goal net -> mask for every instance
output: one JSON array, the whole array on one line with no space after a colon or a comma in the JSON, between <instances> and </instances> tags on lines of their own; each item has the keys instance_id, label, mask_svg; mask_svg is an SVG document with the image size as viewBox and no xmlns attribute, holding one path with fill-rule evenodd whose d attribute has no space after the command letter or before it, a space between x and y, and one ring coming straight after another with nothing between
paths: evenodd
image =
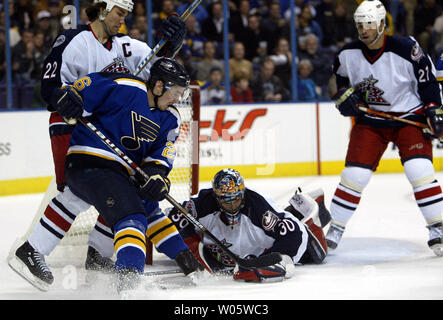
<instances>
[{"instance_id":1,"label":"goal net","mask_svg":"<svg viewBox=\"0 0 443 320\"><path fill-rule=\"evenodd\" d=\"M171 187L170 194L174 199L180 203L188 199L192 195L198 193L198 184L199 136L200 102L200 89L198 84L190 84L191 92L187 99L179 102L178 107L181 118L181 124L179 134L175 144L176 150L176 158L174 162L174 167L168 177L171 182ZM98 213L93 206L88 210L78 215L69 230L56 248L46 259L49 265L55 266L60 265L82 265L85 261L87 249L88 235L94 226L98 217ZM55 177L53 177L36 214L26 233L21 238L17 240L10 252L12 254L18 246L26 240L33 230L36 223L38 223L50 201L58 194L55 181ZM152 245L148 240L147 245L147 253L146 264L152 264ZM165 199L159 203L162 210L171 206Z\"/></svg>"}]
</instances>

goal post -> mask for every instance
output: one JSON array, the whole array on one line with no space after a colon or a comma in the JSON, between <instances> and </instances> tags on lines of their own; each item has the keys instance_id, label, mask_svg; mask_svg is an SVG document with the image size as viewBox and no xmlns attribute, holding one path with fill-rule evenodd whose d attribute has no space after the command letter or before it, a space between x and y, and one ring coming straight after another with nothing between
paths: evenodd
<instances>
[{"instance_id":1,"label":"goal post","mask_svg":"<svg viewBox=\"0 0 443 320\"><path fill-rule=\"evenodd\" d=\"M198 193L199 185L199 143L200 99L200 87L196 82L192 82L190 86L190 93L188 97L177 104L177 108L180 114L181 120L181 124L178 137L175 144L176 152L176 158L174 162L174 166L168 177L171 182L171 186L170 193L173 198L180 202L187 200L192 195ZM69 230L57 246L46 259L49 265L84 265L86 257L88 238L89 233L94 227L98 217L98 213L92 205L88 210L79 214L75 219ZM41 219L48 204L58 194L55 177L53 177L36 213L30 225L24 235L16 241L10 251L9 255L14 254L17 247L23 243L29 236L32 232L36 223ZM151 241L147 241L147 247L146 264L153 264L153 250ZM161 209L164 210L171 206L165 199L159 203Z\"/></svg>"}]
</instances>

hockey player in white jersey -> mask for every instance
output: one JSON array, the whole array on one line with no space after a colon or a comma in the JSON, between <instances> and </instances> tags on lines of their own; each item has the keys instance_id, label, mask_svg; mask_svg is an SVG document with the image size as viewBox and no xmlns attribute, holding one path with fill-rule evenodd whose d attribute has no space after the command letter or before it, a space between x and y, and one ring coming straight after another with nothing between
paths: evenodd
<instances>
[{"instance_id":1,"label":"hockey player in white jersey","mask_svg":"<svg viewBox=\"0 0 443 320\"><path fill-rule=\"evenodd\" d=\"M335 74L338 91L334 98L337 108L343 116L355 116L355 124L352 129L345 162L345 168L341 174L341 179L333 197L330 209L332 217L332 221L326 237L328 245L332 249L336 248L343 234L347 223L357 208L363 191L377 167L382 156L389 142L393 142L398 147L401 161L407 178L410 183L418 206L425 220L429 233L428 246L439 256L443 256L442 229L443 194L440 186L436 179L433 165L432 138L443 136L443 111L441 107L441 93L435 74L435 68L430 58L412 37L384 36L386 10L379 0L367 1L360 3L354 14L354 18L360 39L347 44L338 52L333 68ZM429 128L425 133L421 128L401 122L371 115L363 112L361 106L404 118L428 124Z\"/></svg>"},{"instance_id":2,"label":"hockey player in white jersey","mask_svg":"<svg viewBox=\"0 0 443 320\"><path fill-rule=\"evenodd\" d=\"M75 126L67 123L55 110L54 92L60 88L62 84L71 83L92 72L105 72L134 73L136 68L152 50L146 43L131 38L118 32L127 15L133 8L133 0L97 0L85 10L91 23L87 25L81 25L76 29L65 30L55 39L52 49L43 64L41 95L47 103L50 113L49 126L57 186L60 193L51 200L44 213L25 243L18 250L21 256L27 256L35 266L34 275L49 286L53 281L53 275L45 264L44 256L49 255L68 231L78 213L88 210L90 206L72 193L66 185L64 171L66 154L72 132ZM87 269L98 269L112 271L114 266L110 259L114 252L112 231L100 216L89 236L87 257L85 265ZM186 31L183 21L178 16L169 16L161 26L159 32L167 41L158 55L170 56L181 48ZM68 90L63 98L66 105L76 104L76 95ZM150 64L137 75L146 81L149 77ZM70 114L66 109L68 119Z\"/></svg>"},{"instance_id":3,"label":"hockey player in white jersey","mask_svg":"<svg viewBox=\"0 0 443 320\"><path fill-rule=\"evenodd\" d=\"M330 222L330 214L325 207L322 189L306 194L298 192L289 200L290 205L284 210L280 209L274 201L245 186L244 179L236 169L223 169L216 174L212 182L212 188L202 189L199 194L184 202L183 207L203 224L211 233L228 246L231 251L242 258L258 256L272 252L279 252L283 258L281 262L272 266L261 268L233 270L235 263L209 239L202 234L188 222L184 215L175 208L169 210L168 215L177 227L188 245L200 262L209 272L232 271L235 280L259 282L277 281L292 277L294 273L294 264L299 263L321 263L327 255L327 247L322 228Z\"/></svg>"}]
</instances>

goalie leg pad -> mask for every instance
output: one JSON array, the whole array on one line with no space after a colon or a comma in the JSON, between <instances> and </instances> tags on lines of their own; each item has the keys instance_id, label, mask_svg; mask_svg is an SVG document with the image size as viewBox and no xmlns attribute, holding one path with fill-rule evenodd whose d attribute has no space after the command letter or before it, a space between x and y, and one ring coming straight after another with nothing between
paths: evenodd
<instances>
[{"instance_id":1,"label":"goalie leg pad","mask_svg":"<svg viewBox=\"0 0 443 320\"><path fill-rule=\"evenodd\" d=\"M188 249L188 248L173 222L159 210L154 214L149 215L147 219L148 223L148 228L146 232L146 236L154 245L158 251L165 254L171 259L175 259L176 256L181 252Z\"/></svg>"},{"instance_id":2,"label":"goalie leg pad","mask_svg":"<svg viewBox=\"0 0 443 320\"><path fill-rule=\"evenodd\" d=\"M307 226L308 236L308 242L306 252L303 258L302 262L304 263L311 262L317 264L321 263L325 258L327 254L328 250L326 239L322 228L317 225L310 219L304 224Z\"/></svg>"}]
</instances>

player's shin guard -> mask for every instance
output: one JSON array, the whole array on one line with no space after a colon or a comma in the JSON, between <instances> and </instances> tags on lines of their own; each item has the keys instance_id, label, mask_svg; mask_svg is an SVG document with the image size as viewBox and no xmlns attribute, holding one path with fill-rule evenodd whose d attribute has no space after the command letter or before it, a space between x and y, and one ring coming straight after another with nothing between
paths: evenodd
<instances>
[{"instance_id":1,"label":"player's shin guard","mask_svg":"<svg viewBox=\"0 0 443 320\"><path fill-rule=\"evenodd\" d=\"M415 200L427 224L427 227L429 231L429 239L428 244L437 256L443 255L442 238L442 232L441 228L442 222L443 200L443 196L441 188L435 177L434 169L431 161L427 159L420 158L408 160L404 164L405 173L413 189Z\"/></svg>"},{"instance_id":2,"label":"player's shin guard","mask_svg":"<svg viewBox=\"0 0 443 320\"><path fill-rule=\"evenodd\" d=\"M126 217L117 222L114 227L115 234L114 237L114 246L117 259L115 263L117 270L126 269L133 269L140 273L143 273L146 251L145 233L147 226L146 217L142 214L134 214Z\"/></svg>"},{"instance_id":3,"label":"player's shin guard","mask_svg":"<svg viewBox=\"0 0 443 320\"><path fill-rule=\"evenodd\" d=\"M372 171L368 169L357 167L346 167L341 174L341 180L334 194L330 208L332 219L326 238L328 245L331 249L335 249L341 239L346 224L352 216L357 208L361 198L361 194L363 190L369 182L370 178L372 175Z\"/></svg>"},{"instance_id":4,"label":"player's shin guard","mask_svg":"<svg viewBox=\"0 0 443 320\"><path fill-rule=\"evenodd\" d=\"M188 249L188 247L183 240L177 229L173 223L163 212L159 211L158 213L152 215L147 218L148 226L146 233L146 237L152 242L158 251L167 255L170 259L174 259L180 252Z\"/></svg>"},{"instance_id":5,"label":"player's shin guard","mask_svg":"<svg viewBox=\"0 0 443 320\"><path fill-rule=\"evenodd\" d=\"M65 190L52 199L45 210L39 222L35 226L33 231L28 238L29 243L31 244L33 248L42 254L49 255L54 249L69 230L76 217L80 212L85 211L91 206L77 197L65 186Z\"/></svg>"}]
</instances>

